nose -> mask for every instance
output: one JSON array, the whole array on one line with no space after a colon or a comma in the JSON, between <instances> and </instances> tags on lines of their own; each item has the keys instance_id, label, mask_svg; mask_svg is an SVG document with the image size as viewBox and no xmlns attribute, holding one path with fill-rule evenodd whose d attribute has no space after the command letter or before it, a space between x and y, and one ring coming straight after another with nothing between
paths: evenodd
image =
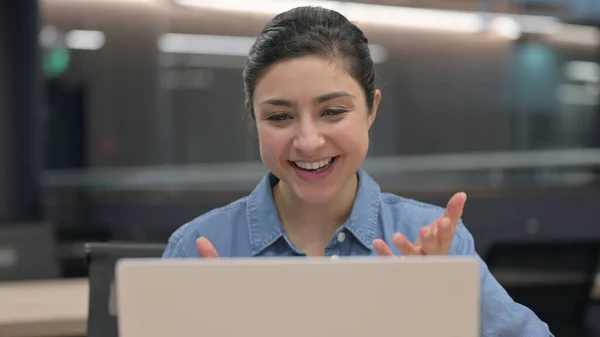
<instances>
[{"instance_id":1,"label":"nose","mask_svg":"<svg viewBox=\"0 0 600 337\"><path fill-rule=\"evenodd\" d=\"M298 125L299 125L298 130L293 143L293 146L300 152L307 155L311 155L325 145L325 139L317 123L309 118L303 118Z\"/></svg>"}]
</instances>

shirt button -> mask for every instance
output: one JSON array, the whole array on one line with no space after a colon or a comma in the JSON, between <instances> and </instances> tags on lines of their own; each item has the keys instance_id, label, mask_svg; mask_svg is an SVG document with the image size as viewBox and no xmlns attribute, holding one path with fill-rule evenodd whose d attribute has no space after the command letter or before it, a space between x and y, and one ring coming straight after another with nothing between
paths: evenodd
<instances>
[{"instance_id":1,"label":"shirt button","mask_svg":"<svg viewBox=\"0 0 600 337\"><path fill-rule=\"evenodd\" d=\"M331 258L331 260L339 260L339 256L335 255L332 255Z\"/></svg>"},{"instance_id":2,"label":"shirt button","mask_svg":"<svg viewBox=\"0 0 600 337\"><path fill-rule=\"evenodd\" d=\"M343 242L345 240L346 236L344 232L340 232L337 237L337 239L339 242Z\"/></svg>"}]
</instances>

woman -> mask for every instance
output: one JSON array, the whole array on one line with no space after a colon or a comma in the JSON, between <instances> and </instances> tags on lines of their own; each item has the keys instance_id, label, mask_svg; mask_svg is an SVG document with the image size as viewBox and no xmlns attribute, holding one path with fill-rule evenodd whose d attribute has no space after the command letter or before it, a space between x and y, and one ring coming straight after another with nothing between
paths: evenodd
<instances>
[{"instance_id":1,"label":"woman","mask_svg":"<svg viewBox=\"0 0 600 337\"><path fill-rule=\"evenodd\" d=\"M466 199L464 192L453 195L445 209L380 192L380 188L361 168L369 146L369 130L375 119L382 93L375 88L374 68L366 39L361 30L335 11L312 7L301 7L282 13L270 21L251 49L243 75L246 93L246 107L255 122L259 138L261 158L269 172L250 195L223 207L210 211L178 229L171 237L164 254L164 258L276 256L338 256L371 255L389 256L422 254L427 255L459 254L476 256L472 237L460 220ZM481 337L503 336L518 337L552 336L547 326L530 310L514 302L482 263Z\"/></svg>"}]
</instances>

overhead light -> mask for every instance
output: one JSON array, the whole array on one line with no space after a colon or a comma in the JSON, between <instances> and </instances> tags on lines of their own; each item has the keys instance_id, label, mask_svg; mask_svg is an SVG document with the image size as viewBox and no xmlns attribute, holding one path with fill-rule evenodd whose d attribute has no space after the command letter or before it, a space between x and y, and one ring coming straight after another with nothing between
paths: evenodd
<instances>
[{"instance_id":1,"label":"overhead light","mask_svg":"<svg viewBox=\"0 0 600 337\"><path fill-rule=\"evenodd\" d=\"M450 11L367 4L335 1L325 1L265 0L173 0L176 4L195 7L228 11L274 15L299 6L318 6L338 11L344 15L351 21L358 22L384 24L412 28L471 33L477 33L483 30L482 20L478 13L472 12Z\"/></svg>"},{"instance_id":2,"label":"overhead light","mask_svg":"<svg viewBox=\"0 0 600 337\"><path fill-rule=\"evenodd\" d=\"M524 34L540 34L553 36L557 41L588 44L600 44L600 35L597 28L592 27L562 24L558 18L546 16L507 14L498 15L494 13L428 9L358 3L343 1L322 0L316 1L282 0L171 0L176 4L184 6L191 6L200 8L270 15L274 15L299 6L318 6L338 11L354 22L373 24L381 24L399 27L462 33L479 33L491 28L500 36L510 39L515 39Z\"/></svg>"},{"instance_id":3,"label":"overhead light","mask_svg":"<svg viewBox=\"0 0 600 337\"><path fill-rule=\"evenodd\" d=\"M566 76L569 80L574 81L588 83L600 83L600 64L595 62L583 61L570 61L565 66L565 72Z\"/></svg>"},{"instance_id":4,"label":"overhead light","mask_svg":"<svg viewBox=\"0 0 600 337\"><path fill-rule=\"evenodd\" d=\"M515 19L508 17L498 17L493 19L490 25L490 30L494 31L497 35L513 40L517 40L521 35L522 29L520 25Z\"/></svg>"},{"instance_id":5,"label":"overhead light","mask_svg":"<svg viewBox=\"0 0 600 337\"><path fill-rule=\"evenodd\" d=\"M251 37L231 36L208 35L196 34L183 34L167 33L160 36L158 40L158 47L160 51L168 53L179 53L200 54L211 55L234 56L247 56L249 51L255 40L256 39Z\"/></svg>"},{"instance_id":6,"label":"overhead light","mask_svg":"<svg viewBox=\"0 0 600 337\"><path fill-rule=\"evenodd\" d=\"M183 34L167 33L161 35L158 40L158 47L161 52L168 53L194 54L203 55L229 56L238 57L247 57L250 49L257 37L228 36L214 35L190 34ZM379 64L385 62L389 56L386 48L380 45L374 44L370 44L369 46L374 64Z\"/></svg>"},{"instance_id":7,"label":"overhead light","mask_svg":"<svg viewBox=\"0 0 600 337\"><path fill-rule=\"evenodd\" d=\"M44 48L49 49L56 47L60 44L60 40L61 36L59 31L55 26L47 25L40 30L39 41L40 45Z\"/></svg>"},{"instance_id":8,"label":"overhead light","mask_svg":"<svg viewBox=\"0 0 600 337\"><path fill-rule=\"evenodd\" d=\"M319 1L311 0L306 1L288 0L275 1L263 0L256 0L252 1L242 0L173 0L176 4L188 6L195 6L205 8L209 8L221 10L248 12L262 14L276 14L296 7L305 6L318 6L334 10L340 10L340 1Z\"/></svg>"},{"instance_id":9,"label":"overhead light","mask_svg":"<svg viewBox=\"0 0 600 337\"><path fill-rule=\"evenodd\" d=\"M568 24L561 24L559 28L555 33L550 36L553 41L565 43L588 45L600 45L600 31L597 27L576 25Z\"/></svg>"},{"instance_id":10,"label":"overhead light","mask_svg":"<svg viewBox=\"0 0 600 337\"><path fill-rule=\"evenodd\" d=\"M65 36L65 44L69 49L86 50L97 50L103 47L105 41L105 37L104 33L100 31L84 30L70 30Z\"/></svg>"},{"instance_id":11,"label":"overhead light","mask_svg":"<svg viewBox=\"0 0 600 337\"><path fill-rule=\"evenodd\" d=\"M545 16L523 15L519 15L513 14L507 16L515 20L521 28L522 32L530 34L555 34L560 28L562 24L559 19L555 17Z\"/></svg>"}]
</instances>

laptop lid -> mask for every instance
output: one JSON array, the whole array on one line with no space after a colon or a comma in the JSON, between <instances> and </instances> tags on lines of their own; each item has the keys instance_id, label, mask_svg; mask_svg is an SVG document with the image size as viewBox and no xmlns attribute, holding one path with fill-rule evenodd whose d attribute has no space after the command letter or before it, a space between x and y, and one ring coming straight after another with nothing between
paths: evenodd
<instances>
[{"instance_id":1,"label":"laptop lid","mask_svg":"<svg viewBox=\"0 0 600 337\"><path fill-rule=\"evenodd\" d=\"M422 336L479 337L479 303L480 289L479 266L477 259L462 257L416 257L403 259L367 258L344 258L337 260L314 258L305 259L291 258L230 259L212 260L193 259L160 261L156 260L137 261L121 260L116 267L116 282L120 337L161 337L165 336L242 337L359 337L385 335Z\"/></svg>"}]
</instances>

